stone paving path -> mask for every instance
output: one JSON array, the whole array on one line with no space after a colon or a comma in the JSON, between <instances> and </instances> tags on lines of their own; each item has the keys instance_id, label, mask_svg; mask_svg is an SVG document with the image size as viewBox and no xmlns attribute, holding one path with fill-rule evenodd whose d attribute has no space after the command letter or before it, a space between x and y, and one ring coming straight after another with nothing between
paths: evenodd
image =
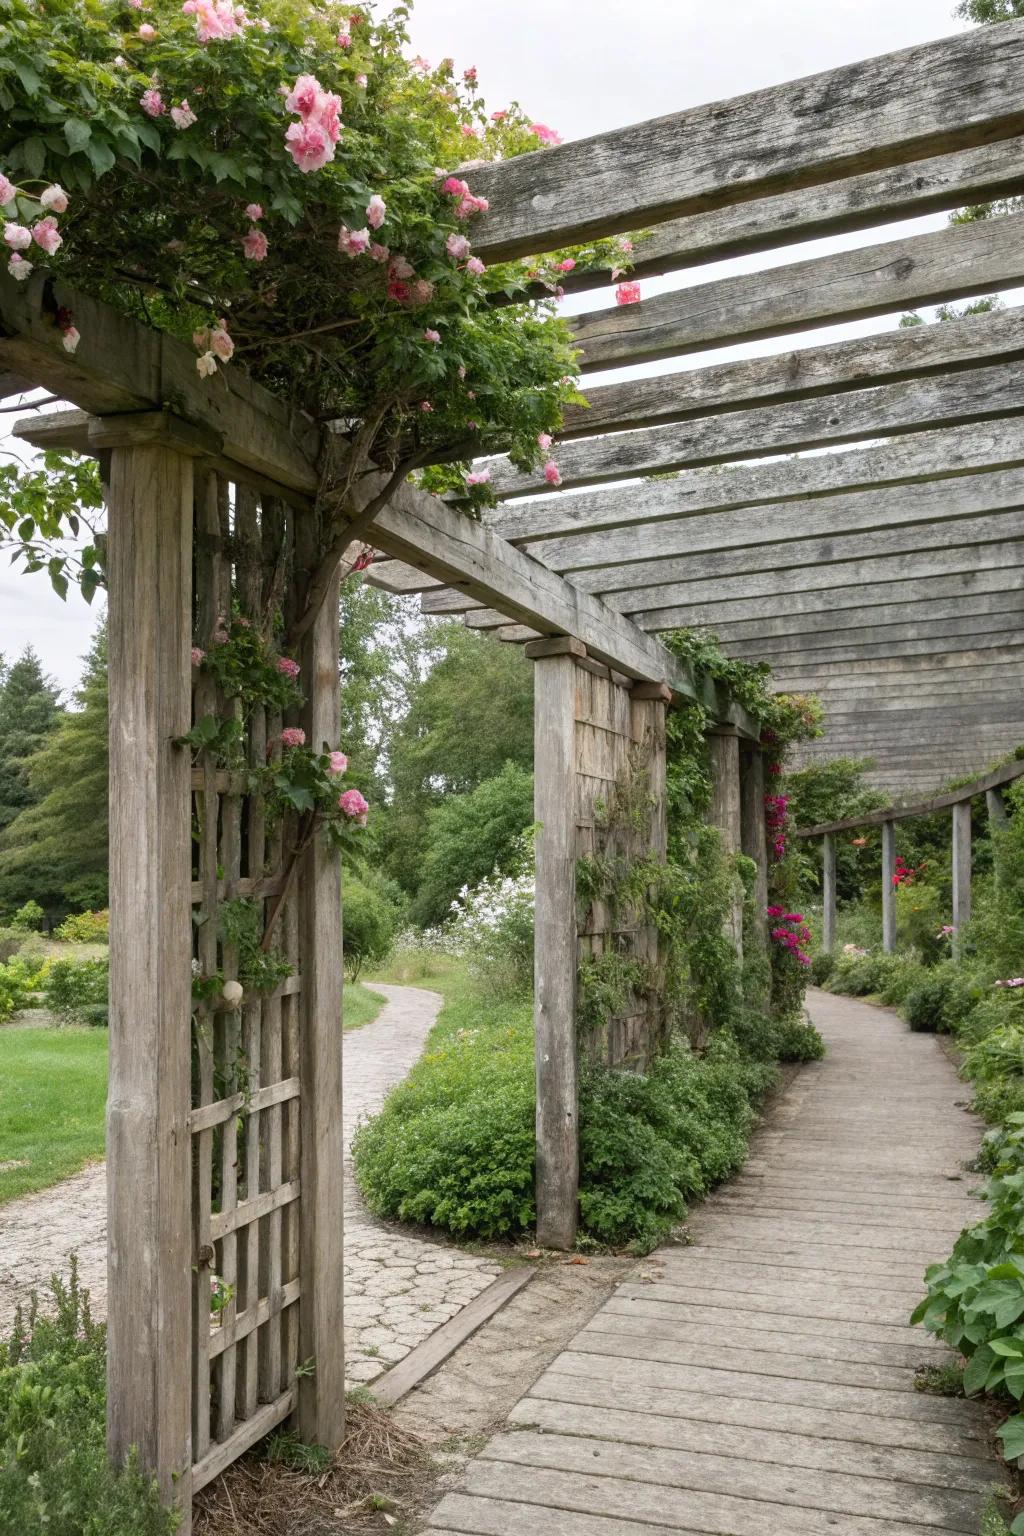
<instances>
[{"instance_id":1,"label":"stone paving path","mask_svg":"<svg viewBox=\"0 0 1024 1536\"><path fill-rule=\"evenodd\" d=\"M430 991L374 983L372 988L387 999L375 1022L344 1036L344 1124L346 1153L345 1276L346 1367L350 1383L365 1383L400 1359L477 1295L501 1272L499 1265L375 1221L363 1207L347 1164L351 1137L360 1119L378 1109L390 1087L403 1079L418 1058L442 1000ZM104 1164L86 1169L53 1188L0 1207L0 1329L9 1323L18 1300L45 1286L52 1271L65 1271L68 1251L77 1249L82 1282L92 1293L94 1316L103 1317L106 1310L106 1220Z\"/></svg>"},{"instance_id":2,"label":"stone paving path","mask_svg":"<svg viewBox=\"0 0 1024 1536\"><path fill-rule=\"evenodd\" d=\"M664 1248L637 1267L511 1411L509 1430L496 1433L429 1517L426 1536L455 1532L470 1536L651 1536L651 1532L745 1536L925 1536L929 1531L976 1533L988 1491L999 1478L984 1412L976 1403L915 1392L915 1368L947 1358L938 1344L907 1323L926 1263L943 1256L963 1225L980 1212L963 1165L977 1154L980 1126L960 1106L965 1091L935 1037L911 1034L893 1012L815 992L809 1006L829 1045L828 1057L798 1074L760 1137L744 1173L705 1205L690 1223L694 1246Z\"/></svg>"}]
</instances>

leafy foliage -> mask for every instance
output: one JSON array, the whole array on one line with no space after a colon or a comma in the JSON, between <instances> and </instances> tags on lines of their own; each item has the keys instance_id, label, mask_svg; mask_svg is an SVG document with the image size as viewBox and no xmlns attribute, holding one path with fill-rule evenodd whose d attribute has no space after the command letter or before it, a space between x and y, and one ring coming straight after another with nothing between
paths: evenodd
<instances>
[{"instance_id":1,"label":"leafy foliage","mask_svg":"<svg viewBox=\"0 0 1024 1536\"><path fill-rule=\"evenodd\" d=\"M522 833L533 824L533 775L510 761L494 776L467 793L448 797L431 810L428 817L429 843L424 854L417 893L409 912L413 920L427 925L444 920L461 889L472 886L495 870L508 871L519 855Z\"/></svg>"},{"instance_id":2,"label":"leafy foliage","mask_svg":"<svg viewBox=\"0 0 1024 1536\"><path fill-rule=\"evenodd\" d=\"M106 1025L109 1020L108 994L109 978L109 961L104 959L80 961L60 960L49 963L45 976L45 1000L47 1008L64 1022Z\"/></svg>"},{"instance_id":3,"label":"leafy foliage","mask_svg":"<svg viewBox=\"0 0 1024 1536\"><path fill-rule=\"evenodd\" d=\"M28 772L28 762L45 742L59 719L57 688L46 677L32 647L27 647L20 659L7 667L0 658L0 831L7 827L21 811L34 802L37 797L32 788Z\"/></svg>"},{"instance_id":4,"label":"leafy foliage","mask_svg":"<svg viewBox=\"0 0 1024 1536\"><path fill-rule=\"evenodd\" d=\"M344 956L346 972L352 981L356 981L365 965L377 965L384 961L390 951L395 931L395 910L380 890L351 876L346 872L343 879L343 910Z\"/></svg>"}]
</instances>

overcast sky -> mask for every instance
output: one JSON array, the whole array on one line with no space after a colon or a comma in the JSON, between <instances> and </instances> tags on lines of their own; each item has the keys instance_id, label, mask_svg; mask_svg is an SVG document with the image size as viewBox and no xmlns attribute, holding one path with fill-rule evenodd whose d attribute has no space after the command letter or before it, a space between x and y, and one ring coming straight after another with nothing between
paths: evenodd
<instances>
[{"instance_id":1,"label":"overcast sky","mask_svg":"<svg viewBox=\"0 0 1024 1536\"><path fill-rule=\"evenodd\" d=\"M568 140L948 35L963 28L951 15L953 0L746 0L725 0L717 5L693 0L567 0L559 7L542 0L416 0L412 24L414 46L433 63L450 54L460 69L475 65L490 110L517 98L532 116L553 126ZM12 657L30 641L64 688L74 686L96 617L73 592L65 606L50 591L45 576L28 577L0 569L0 654ZM672 287L770 263L764 254L666 282ZM874 237L865 234L778 254L786 263L812 253L866 242ZM873 321L827 332L835 337L878 328L886 322ZM777 350L789 341L742 348L745 353ZM910 230L942 224L937 217L908 226ZM591 294L573 307L597 307L598 297ZM721 362L741 350L729 348L714 355ZM0 417L0 437L12 421L9 415ZM823 339L819 333L802 338L802 345ZM666 284L649 282L647 294ZM708 360L691 357L686 367Z\"/></svg>"}]
</instances>

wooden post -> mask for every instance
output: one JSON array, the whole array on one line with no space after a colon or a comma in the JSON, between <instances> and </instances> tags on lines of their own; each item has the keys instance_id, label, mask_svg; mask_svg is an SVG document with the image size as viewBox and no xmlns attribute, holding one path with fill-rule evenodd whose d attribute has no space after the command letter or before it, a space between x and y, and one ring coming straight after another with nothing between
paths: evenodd
<instances>
[{"instance_id":1,"label":"wooden post","mask_svg":"<svg viewBox=\"0 0 1024 1536\"><path fill-rule=\"evenodd\" d=\"M986 803L990 833L993 849L993 864L994 878L997 886L1004 882L1004 861L1001 855L999 835L1008 829L1009 821L1008 814L1001 790L997 788L986 790Z\"/></svg>"},{"instance_id":2,"label":"wooden post","mask_svg":"<svg viewBox=\"0 0 1024 1536\"><path fill-rule=\"evenodd\" d=\"M191 574L193 466L190 458L164 441L138 440L121 419L102 421L103 447L112 447L109 488L110 852L110 1071L107 1110L108 1267L108 1446L116 1464L137 1446L142 1470L155 1476L165 1501L177 1501L182 1512L181 1536L190 1530L191 1470L191 1279L190 1180L191 848L189 751L173 743L190 729Z\"/></svg>"},{"instance_id":3,"label":"wooden post","mask_svg":"<svg viewBox=\"0 0 1024 1536\"><path fill-rule=\"evenodd\" d=\"M300 1005L300 1242L299 1363L314 1362L314 1371L299 1378L298 1427L303 1440L336 1449L343 1437L345 1400L343 1315L342 932L340 856L319 836L303 856L299 879ZM336 576L302 648L302 681L307 700L303 719L307 742L317 750L337 747L340 724L339 657L339 588Z\"/></svg>"},{"instance_id":4,"label":"wooden post","mask_svg":"<svg viewBox=\"0 0 1024 1536\"><path fill-rule=\"evenodd\" d=\"M738 735L733 727L712 728L709 734L709 748L711 763L713 794L709 821L722 832L722 847L727 856L741 851L740 749ZM736 894L726 925L728 934L738 954L742 954L742 895Z\"/></svg>"},{"instance_id":5,"label":"wooden post","mask_svg":"<svg viewBox=\"0 0 1024 1536\"><path fill-rule=\"evenodd\" d=\"M972 851L971 800L965 800L952 807L952 841L953 863L952 877L953 895L953 956L958 959L962 951L962 930L971 917Z\"/></svg>"},{"instance_id":6,"label":"wooden post","mask_svg":"<svg viewBox=\"0 0 1024 1536\"><path fill-rule=\"evenodd\" d=\"M826 952L831 952L835 949L836 909L836 846L834 833L826 833L823 838L822 857L823 879L823 947Z\"/></svg>"},{"instance_id":7,"label":"wooden post","mask_svg":"<svg viewBox=\"0 0 1024 1536\"><path fill-rule=\"evenodd\" d=\"M578 641L540 641L526 647L526 654L534 659L536 874L535 929L536 1190L538 1243L547 1248L570 1249L576 1240L578 1191L578 1075L576 1025L577 940L575 876L576 850L576 792L575 657L586 653Z\"/></svg>"},{"instance_id":8,"label":"wooden post","mask_svg":"<svg viewBox=\"0 0 1024 1536\"><path fill-rule=\"evenodd\" d=\"M764 760L760 747L752 743L744 743L739 750L739 779L741 810L741 847L743 854L754 861L756 867L753 930L765 946L768 942L768 850L764 800L765 796Z\"/></svg>"},{"instance_id":9,"label":"wooden post","mask_svg":"<svg viewBox=\"0 0 1024 1536\"><path fill-rule=\"evenodd\" d=\"M894 953L896 948L895 865L895 822L887 821L882 824L882 903L883 925L883 948L886 953Z\"/></svg>"}]
</instances>

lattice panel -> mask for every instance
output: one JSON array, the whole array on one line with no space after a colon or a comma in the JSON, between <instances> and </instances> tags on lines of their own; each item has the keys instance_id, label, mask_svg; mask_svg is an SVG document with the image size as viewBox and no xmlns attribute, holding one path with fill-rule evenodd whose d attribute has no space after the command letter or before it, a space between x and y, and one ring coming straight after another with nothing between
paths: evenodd
<instances>
[{"instance_id":1,"label":"lattice panel","mask_svg":"<svg viewBox=\"0 0 1024 1536\"><path fill-rule=\"evenodd\" d=\"M239 954L219 918L219 904L242 897L255 901L261 928L277 908L272 947L288 961L292 972L269 993L247 990L235 1009L218 998L198 1003L193 1017L192 1178L193 1315L192 1320L193 1490L203 1486L295 1409L299 1298L299 966L298 878L286 878L291 829L287 821L269 825L261 795L248 792L247 773L218 771L208 759L193 774L193 888L194 969L202 976L238 980ZM264 631L279 598L292 532L282 505L208 476L197 479L195 557L196 633L204 650L215 644L216 629L235 610ZM243 716L239 701L222 698L211 678L200 675L194 693L194 719L215 715L241 720L245 759L253 769L280 756L281 716L258 706Z\"/></svg>"}]
</instances>

